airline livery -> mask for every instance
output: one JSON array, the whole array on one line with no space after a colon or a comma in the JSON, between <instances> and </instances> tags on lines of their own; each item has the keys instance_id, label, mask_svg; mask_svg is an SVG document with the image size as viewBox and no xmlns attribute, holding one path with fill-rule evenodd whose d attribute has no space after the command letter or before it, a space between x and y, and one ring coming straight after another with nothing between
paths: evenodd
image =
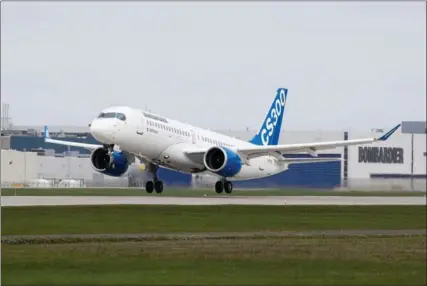
<instances>
[{"instance_id":1,"label":"airline livery","mask_svg":"<svg viewBox=\"0 0 427 286\"><path fill-rule=\"evenodd\" d=\"M270 176L287 170L290 164L323 162L342 160L335 158L322 158L318 157L317 151L344 146L366 144L379 141L385 141L399 128L400 124L378 138L357 139L353 140L279 145L279 138L287 97L288 90L284 88L279 88L258 133L248 142L190 125L155 114L125 106L106 107L90 125L90 130L93 137L102 144L89 144L50 139L47 127L45 127L45 142L85 148L91 151L90 161L93 168L98 172L111 176L121 176L126 173L130 164L134 163L136 158L146 163L153 179L146 182L145 188L148 193L163 191L163 183L157 176L158 166L190 174L207 172L218 177L215 187L216 193L231 193L233 188L232 181L239 180L245 180ZM286 158L287 153L307 153L312 156L308 158Z\"/></svg>"}]
</instances>

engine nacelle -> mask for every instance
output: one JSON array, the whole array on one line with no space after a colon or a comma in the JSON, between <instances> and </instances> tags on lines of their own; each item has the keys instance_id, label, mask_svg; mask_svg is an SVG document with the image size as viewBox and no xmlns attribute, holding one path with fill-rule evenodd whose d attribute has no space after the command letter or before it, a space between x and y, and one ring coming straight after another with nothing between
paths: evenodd
<instances>
[{"instance_id":1,"label":"engine nacelle","mask_svg":"<svg viewBox=\"0 0 427 286\"><path fill-rule=\"evenodd\" d=\"M205 166L208 170L217 174L224 177L231 177L239 173L242 167L242 161L239 155L227 148L223 147L211 147L205 154L203 160Z\"/></svg>"},{"instance_id":2,"label":"engine nacelle","mask_svg":"<svg viewBox=\"0 0 427 286\"><path fill-rule=\"evenodd\" d=\"M122 175L127 171L129 167L129 163L126 156L123 152L113 151L110 155L107 149L102 147L93 151L90 157L91 164L94 170L107 175L111 176L118 177Z\"/></svg>"}]
</instances>

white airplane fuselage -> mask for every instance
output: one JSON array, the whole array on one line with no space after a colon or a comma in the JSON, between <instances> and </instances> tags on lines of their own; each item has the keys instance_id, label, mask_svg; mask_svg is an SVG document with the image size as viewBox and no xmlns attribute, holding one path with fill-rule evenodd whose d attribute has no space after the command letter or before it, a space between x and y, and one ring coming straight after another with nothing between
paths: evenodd
<instances>
[{"instance_id":1,"label":"white airplane fuselage","mask_svg":"<svg viewBox=\"0 0 427 286\"><path fill-rule=\"evenodd\" d=\"M117 118L95 118L91 124L91 135L102 144L117 144L121 150L125 150L163 167L186 173L198 173L206 170L203 160L196 162L184 154L183 150L219 146L223 146L232 150L236 148L254 146L254 144L228 136L197 127L161 116L128 107L111 107L102 111L103 114L114 113L125 113L125 121ZM287 169L288 165L278 161L275 157L268 155L248 160L242 167L239 173L228 179L233 180L242 180L258 178L274 175ZM209 172L213 175L217 174Z\"/></svg>"}]
</instances>

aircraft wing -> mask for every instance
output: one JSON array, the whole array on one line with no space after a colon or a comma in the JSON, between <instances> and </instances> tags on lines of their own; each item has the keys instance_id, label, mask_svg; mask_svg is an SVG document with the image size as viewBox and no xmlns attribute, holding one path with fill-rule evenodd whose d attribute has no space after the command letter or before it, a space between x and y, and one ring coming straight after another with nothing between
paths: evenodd
<instances>
[{"instance_id":1,"label":"aircraft wing","mask_svg":"<svg viewBox=\"0 0 427 286\"><path fill-rule=\"evenodd\" d=\"M335 158L303 158L299 159L291 158L284 158L283 155L291 153L307 153L314 157L318 157L317 151L322 150L333 149L337 147L366 144L381 141L385 141L399 128L401 124L399 124L392 129L378 138L371 138L347 140L339 141L319 142L296 144L289 144L277 145L261 146L255 145L250 147L234 148L232 149L243 157L244 161L254 158L267 155L271 155L283 162L288 163L304 163L315 162L336 161L341 159ZM190 158L196 156L203 156L208 148L199 148L192 150L186 150L185 152Z\"/></svg>"},{"instance_id":2,"label":"aircraft wing","mask_svg":"<svg viewBox=\"0 0 427 286\"><path fill-rule=\"evenodd\" d=\"M47 126L45 126L44 129L44 140L46 143L50 143L54 144L63 145L74 147L78 147L90 150L91 151L104 146L100 144L93 144L76 142L59 140L53 139L50 138L49 133Z\"/></svg>"},{"instance_id":3,"label":"aircraft wing","mask_svg":"<svg viewBox=\"0 0 427 286\"><path fill-rule=\"evenodd\" d=\"M333 149L337 147L349 146L354 145L359 145L371 143L379 141L385 141L399 128L401 124L399 124L392 129L378 138L374 137L374 138L357 139L349 140L335 141L323 142L319 142L296 144L275 145L265 146L255 146L247 148L238 148L238 152L243 155L247 156L247 159L255 158L261 156L268 154L276 156L279 155L282 157L282 155L292 153L308 153L314 157L318 157L317 151L322 150Z\"/></svg>"}]
</instances>

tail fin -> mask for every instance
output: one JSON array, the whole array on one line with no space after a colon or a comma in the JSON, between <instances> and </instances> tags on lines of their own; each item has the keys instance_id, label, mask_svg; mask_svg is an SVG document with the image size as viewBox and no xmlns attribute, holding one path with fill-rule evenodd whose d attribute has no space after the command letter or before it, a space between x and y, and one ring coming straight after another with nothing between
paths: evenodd
<instances>
[{"instance_id":1,"label":"tail fin","mask_svg":"<svg viewBox=\"0 0 427 286\"><path fill-rule=\"evenodd\" d=\"M44 126L44 139L49 139L50 138L48 128L47 126Z\"/></svg>"},{"instance_id":2,"label":"tail fin","mask_svg":"<svg viewBox=\"0 0 427 286\"><path fill-rule=\"evenodd\" d=\"M280 132L282 123L283 115L284 114L287 95L288 90L285 88L280 88L277 90L277 94L271 106L261 127L257 134L252 138L249 142L256 145L277 145L279 141Z\"/></svg>"}]
</instances>

